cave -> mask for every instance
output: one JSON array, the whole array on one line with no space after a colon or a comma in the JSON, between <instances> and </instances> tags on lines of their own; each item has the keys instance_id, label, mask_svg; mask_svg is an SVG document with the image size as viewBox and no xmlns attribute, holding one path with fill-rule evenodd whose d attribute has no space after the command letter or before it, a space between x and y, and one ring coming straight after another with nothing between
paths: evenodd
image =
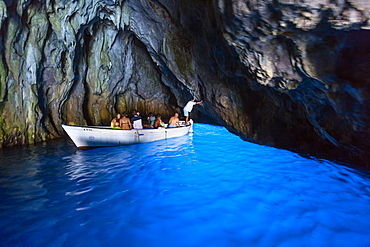
<instances>
[{"instance_id":1,"label":"cave","mask_svg":"<svg viewBox=\"0 0 370 247\"><path fill-rule=\"evenodd\" d=\"M283 1L243 1L217 0L176 2L163 0L123 1L95 0L88 4L84 1L28 1L21 4L15 1L0 1L0 57L0 125L1 147L24 145L53 139L64 135L60 124L81 125L108 125L114 114L139 110L144 116L150 112L161 113L166 120L175 112L181 112L187 101L194 98L205 102L193 112L194 121L224 126L247 141L292 150L299 153L338 161L361 167L369 167L370 114L369 103L369 7L360 0L345 5L333 1L326 7L318 7L314 1L301 4Z\"/></svg>"}]
</instances>

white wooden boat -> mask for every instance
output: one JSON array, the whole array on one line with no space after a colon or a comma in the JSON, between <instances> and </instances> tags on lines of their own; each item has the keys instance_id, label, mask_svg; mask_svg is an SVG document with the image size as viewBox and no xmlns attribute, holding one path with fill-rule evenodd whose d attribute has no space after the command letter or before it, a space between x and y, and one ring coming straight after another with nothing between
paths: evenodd
<instances>
[{"instance_id":1,"label":"white wooden boat","mask_svg":"<svg viewBox=\"0 0 370 247\"><path fill-rule=\"evenodd\" d=\"M157 129L141 129L139 130L135 129L129 130L113 129L108 126L85 126L87 127L78 126L62 125L63 128L74 143L79 149L85 149L99 147L115 146L136 144L150 142L182 136L193 132L193 123L190 119L190 126L185 126L185 121L180 121L181 127L173 128L165 128L161 127Z\"/></svg>"}]
</instances>

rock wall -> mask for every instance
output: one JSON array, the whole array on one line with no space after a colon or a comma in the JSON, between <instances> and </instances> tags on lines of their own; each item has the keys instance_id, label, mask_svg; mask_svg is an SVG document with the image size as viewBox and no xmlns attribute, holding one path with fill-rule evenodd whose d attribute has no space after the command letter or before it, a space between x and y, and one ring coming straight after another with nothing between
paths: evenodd
<instances>
[{"instance_id":1,"label":"rock wall","mask_svg":"<svg viewBox=\"0 0 370 247\"><path fill-rule=\"evenodd\" d=\"M193 97L204 100L203 106L197 106L194 115L199 119L223 125L246 140L292 150L299 152L342 161L364 167L369 166L370 148L370 96L370 3L366 0L326 0L322 1L290 0L202 0L175 1L167 0L103 0L77 1L55 0L0 0L0 143L2 147L34 143L63 135L60 124L87 125L108 124L116 113L137 109L145 115L150 112L160 113L166 117L181 109L187 101Z\"/></svg>"}]
</instances>

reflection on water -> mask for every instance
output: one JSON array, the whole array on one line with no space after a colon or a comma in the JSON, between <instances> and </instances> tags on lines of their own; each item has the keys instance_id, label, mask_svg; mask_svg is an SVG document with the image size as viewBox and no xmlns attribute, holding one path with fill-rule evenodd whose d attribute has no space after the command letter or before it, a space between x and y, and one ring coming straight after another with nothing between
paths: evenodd
<instances>
[{"instance_id":1,"label":"reflection on water","mask_svg":"<svg viewBox=\"0 0 370 247\"><path fill-rule=\"evenodd\" d=\"M369 174L325 160L306 159L294 153L244 142L221 127L197 124L194 135L132 146L103 148L82 151L76 149L68 139L28 147L0 150L0 232L1 246L370 246L369 230L370 226L370 189Z\"/></svg>"}]
</instances>

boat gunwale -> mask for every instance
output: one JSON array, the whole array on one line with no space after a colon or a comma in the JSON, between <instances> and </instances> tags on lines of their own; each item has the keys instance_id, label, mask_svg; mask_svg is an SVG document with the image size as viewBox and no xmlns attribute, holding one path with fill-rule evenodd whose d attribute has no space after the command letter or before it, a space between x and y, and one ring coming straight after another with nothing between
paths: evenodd
<instances>
[{"instance_id":1,"label":"boat gunwale","mask_svg":"<svg viewBox=\"0 0 370 247\"><path fill-rule=\"evenodd\" d=\"M191 125L184 126L180 126L175 128L162 127L154 128L133 129L128 130L112 128L109 126L77 126L62 124L62 128L64 126L74 128L88 128L100 130L106 130L125 131L146 131L152 131L171 130L177 130L191 127Z\"/></svg>"}]
</instances>

